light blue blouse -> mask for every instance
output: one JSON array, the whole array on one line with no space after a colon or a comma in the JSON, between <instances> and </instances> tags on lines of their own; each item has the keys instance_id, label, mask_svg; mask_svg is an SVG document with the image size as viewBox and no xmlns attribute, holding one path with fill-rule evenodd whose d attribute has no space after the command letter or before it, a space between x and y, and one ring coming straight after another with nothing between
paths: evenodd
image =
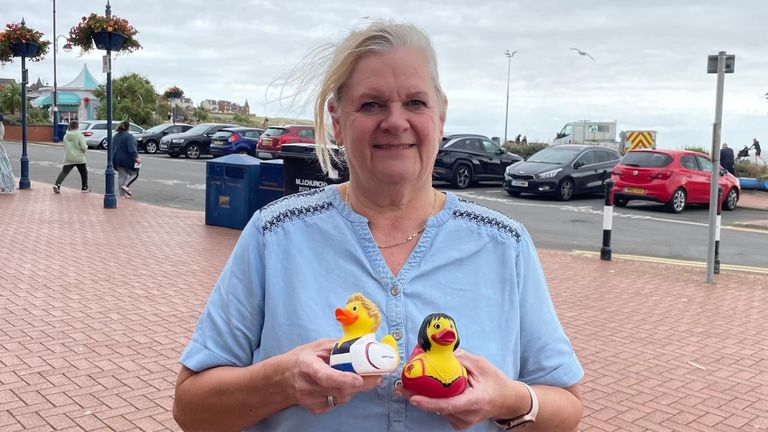
<instances>
[{"instance_id":1,"label":"light blue blouse","mask_svg":"<svg viewBox=\"0 0 768 432\"><path fill-rule=\"evenodd\" d=\"M390 431L435 431L452 429L445 418L419 410L392 394L404 362L417 342L418 329L425 315L441 311L454 317L463 349L486 358L510 377L527 383L568 387L578 382L584 373L554 311L540 263L530 237L522 225L499 213L463 199L449 192L443 210L429 219L425 232L398 275L393 275L379 252L365 219L347 206L334 185L285 197L260 209L246 226L213 291L180 362L195 372L218 366L247 366L321 338L341 337L341 329L332 311L344 305L349 294L360 291L380 307L383 319L376 339L391 333L397 340L402 361L400 371L385 378L382 385L323 415L313 415L297 405L284 410L250 429L254 431L300 431L361 430L367 432ZM490 421L475 426L471 431L498 431Z\"/></svg>"}]
</instances>

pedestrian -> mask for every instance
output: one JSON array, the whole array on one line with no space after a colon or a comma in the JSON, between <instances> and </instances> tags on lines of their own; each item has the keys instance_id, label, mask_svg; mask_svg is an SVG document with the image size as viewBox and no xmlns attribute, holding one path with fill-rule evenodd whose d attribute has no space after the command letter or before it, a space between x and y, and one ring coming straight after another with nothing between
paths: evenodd
<instances>
[{"instance_id":1,"label":"pedestrian","mask_svg":"<svg viewBox=\"0 0 768 432\"><path fill-rule=\"evenodd\" d=\"M138 172L137 168L141 166L141 159L138 154L136 138L128 132L131 124L127 121L122 121L117 128L117 132L112 140L113 152L113 166L118 170L118 187L120 190L120 196L127 198L133 196L130 187L131 183L138 177Z\"/></svg>"},{"instance_id":2,"label":"pedestrian","mask_svg":"<svg viewBox=\"0 0 768 432\"><path fill-rule=\"evenodd\" d=\"M265 129L269 127L269 119L268 117L264 117L262 123L262 128L266 128Z\"/></svg>"},{"instance_id":3,"label":"pedestrian","mask_svg":"<svg viewBox=\"0 0 768 432\"><path fill-rule=\"evenodd\" d=\"M15 190L15 185L16 181L13 172L11 163L4 146L4 141L5 127L3 123L4 116L0 112L0 192L5 193L13 193Z\"/></svg>"},{"instance_id":4,"label":"pedestrian","mask_svg":"<svg viewBox=\"0 0 768 432\"><path fill-rule=\"evenodd\" d=\"M67 176L73 168L77 168L81 181L81 192L86 193L91 191L88 185L88 173L86 163L86 159L87 145L84 136L80 133L78 121L71 121L63 138L64 158L64 164L62 169L55 181L53 188L54 193L59 194L61 185Z\"/></svg>"},{"instance_id":5,"label":"pedestrian","mask_svg":"<svg viewBox=\"0 0 768 432\"><path fill-rule=\"evenodd\" d=\"M521 143L522 145L526 145L528 144L527 137L528 136L523 136Z\"/></svg>"},{"instance_id":6,"label":"pedestrian","mask_svg":"<svg viewBox=\"0 0 768 432\"><path fill-rule=\"evenodd\" d=\"M516 145L520 145L521 143L521 134L518 134L515 139L515 143Z\"/></svg>"},{"instance_id":7,"label":"pedestrian","mask_svg":"<svg viewBox=\"0 0 768 432\"><path fill-rule=\"evenodd\" d=\"M350 180L286 197L258 210L243 231L216 284L181 360L174 401L174 417L183 429L273 431L387 430L428 431L512 429L535 420L536 430L576 430L583 411L578 382L584 373L556 314L532 239L523 226L502 214L432 187L432 173L445 123L448 102L439 81L435 51L428 37L414 25L372 21L367 27L355 30L309 65L296 69L320 76L314 105L318 160L326 173L336 157L344 157ZM333 369L327 362L340 333L332 311L357 291L381 307L380 335L393 334L402 359L415 346L422 319L436 310L451 316L460 328L461 348L455 356L469 372L469 387L462 395L444 400L404 393L395 377L362 376ZM343 154L332 153L326 118L331 119L333 137ZM477 273L478 263L495 271Z\"/></svg>"},{"instance_id":8,"label":"pedestrian","mask_svg":"<svg viewBox=\"0 0 768 432\"><path fill-rule=\"evenodd\" d=\"M720 151L720 163L722 167L735 176L735 168L734 166L735 162L735 158L733 150L726 144L728 143L723 143L722 147Z\"/></svg>"},{"instance_id":9,"label":"pedestrian","mask_svg":"<svg viewBox=\"0 0 768 432\"><path fill-rule=\"evenodd\" d=\"M761 156L761 147L759 141L755 138L754 137L752 146L750 148L754 149L755 151L755 163L757 164L758 159L763 162L764 165L765 163L764 159Z\"/></svg>"}]
</instances>

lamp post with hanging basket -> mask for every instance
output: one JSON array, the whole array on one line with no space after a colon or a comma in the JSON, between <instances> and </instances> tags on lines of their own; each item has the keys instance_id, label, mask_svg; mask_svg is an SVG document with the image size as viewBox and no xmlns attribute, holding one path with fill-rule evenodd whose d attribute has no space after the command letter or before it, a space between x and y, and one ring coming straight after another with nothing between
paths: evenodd
<instances>
[{"instance_id":1,"label":"lamp post with hanging basket","mask_svg":"<svg viewBox=\"0 0 768 432\"><path fill-rule=\"evenodd\" d=\"M69 39L72 45L79 47L84 53L94 48L94 44L97 49L107 50L103 60L104 71L106 75L106 87L105 85L107 124L107 157L105 175L106 186L105 184L104 208L117 208L117 203L114 178L115 172L112 161L114 149L112 143L112 81L111 58L112 51L119 52L131 52L141 48L135 37L138 32L125 20L112 15L109 0L106 5L104 17L93 14L82 18L81 22L70 30L70 35Z\"/></svg>"}]
</instances>

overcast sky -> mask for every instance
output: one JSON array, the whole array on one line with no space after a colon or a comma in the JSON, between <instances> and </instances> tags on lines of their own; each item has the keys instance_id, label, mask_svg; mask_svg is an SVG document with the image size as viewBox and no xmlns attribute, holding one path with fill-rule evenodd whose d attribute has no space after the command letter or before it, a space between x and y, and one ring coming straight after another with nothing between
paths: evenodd
<instances>
[{"instance_id":1,"label":"overcast sky","mask_svg":"<svg viewBox=\"0 0 768 432\"><path fill-rule=\"evenodd\" d=\"M504 136L507 71L506 49L519 51L511 60L508 136L526 135L530 140L550 141L566 122L575 120L616 121L618 129L654 129L661 148L710 147L715 113L716 75L706 73L707 56L722 50L736 55L736 72L725 77L722 139L738 149L755 138L768 143L768 0L614 0L582 1L446 0L417 2L370 0L343 1L112 0L112 14L128 19L137 29L144 49L113 61L113 78L133 71L148 77L159 93L175 83L198 105L203 99L224 99L242 103L247 99L254 115L296 116L297 110L274 102L270 84L285 76L310 48L337 40L352 28L372 19L407 21L421 26L432 38L437 52L442 83L449 100L446 133L479 133L491 136ZM2 24L25 18L28 25L44 32L49 40L53 39L52 0L2 0ZM57 1L57 34L64 34L85 15L95 12L103 15L105 2L79 0ZM75 77L85 62L102 82L100 51L81 56L58 50L58 85L63 85ZM53 53L42 62L28 64L30 80L53 81ZM0 77L19 79L19 61L0 69ZM298 117L311 118L311 109L298 108ZM594 61L569 49L577 47L589 53Z\"/></svg>"}]
</instances>

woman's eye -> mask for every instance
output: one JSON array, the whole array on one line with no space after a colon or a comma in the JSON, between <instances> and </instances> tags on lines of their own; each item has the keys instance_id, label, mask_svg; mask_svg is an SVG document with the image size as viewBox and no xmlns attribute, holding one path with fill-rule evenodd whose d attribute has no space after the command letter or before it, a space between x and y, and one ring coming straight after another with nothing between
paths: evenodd
<instances>
[{"instance_id":1,"label":"woman's eye","mask_svg":"<svg viewBox=\"0 0 768 432\"><path fill-rule=\"evenodd\" d=\"M406 105L410 108L425 108L427 105L424 101L415 99L413 100L409 100Z\"/></svg>"},{"instance_id":2,"label":"woman's eye","mask_svg":"<svg viewBox=\"0 0 768 432\"><path fill-rule=\"evenodd\" d=\"M374 110L380 107L380 102L370 101L366 102L361 105L361 110L365 111L369 111Z\"/></svg>"}]
</instances>

